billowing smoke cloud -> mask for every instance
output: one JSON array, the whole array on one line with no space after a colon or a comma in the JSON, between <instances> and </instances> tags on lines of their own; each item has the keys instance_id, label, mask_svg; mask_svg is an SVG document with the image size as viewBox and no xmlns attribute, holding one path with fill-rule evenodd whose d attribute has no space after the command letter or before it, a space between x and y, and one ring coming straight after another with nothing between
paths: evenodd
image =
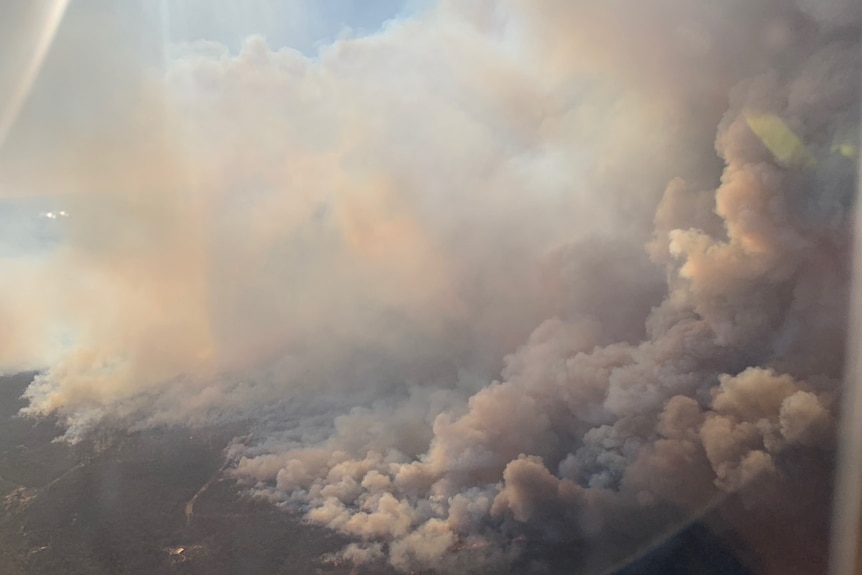
<instances>
[{"instance_id":1,"label":"billowing smoke cloud","mask_svg":"<svg viewBox=\"0 0 862 575\"><path fill-rule=\"evenodd\" d=\"M117 103L114 86L84 83L76 94L89 122L85 138L62 118L22 117L17 148L5 152L3 187L22 194L63 193L66 242L48 254L4 258L0 286L0 369L43 369L27 391L29 415L57 413L75 440L99 425L143 426L255 419L255 437L232 446L236 475L256 493L304 513L307 519L357 539L342 555L353 562L386 560L401 570L432 565L457 569L466 548L472 560L511 561L527 541L572 541L611 533L637 540L637 529L688 514L759 477L780 479L793 454L830 449L843 357L859 94L858 8L844 2L486 2L443 2L367 37L341 39L312 58L250 37L238 54L212 42L173 47L162 64L141 72L139 51L100 57L97 68L128 88ZM71 54L93 50L73 33L93 24L72 14L63 41ZM39 155L52 169L24 160Z\"/></svg>"}]
</instances>

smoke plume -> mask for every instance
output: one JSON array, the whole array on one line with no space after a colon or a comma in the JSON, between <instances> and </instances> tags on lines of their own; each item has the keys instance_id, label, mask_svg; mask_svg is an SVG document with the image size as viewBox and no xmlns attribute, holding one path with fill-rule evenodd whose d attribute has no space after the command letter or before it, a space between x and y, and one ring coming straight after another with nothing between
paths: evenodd
<instances>
[{"instance_id":1,"label":"smoke plume","mask_svg":"<svg viewBox=\"0 0 862 575\"><path fill-rule=\"evenodd\" d=\"M27 415L58 414L75 441L103 424L126 428L252 420L255 434L230 447L234 475L254 493L356 540L342 554L353 562L386 560L399 569L463 569L461 561L512 562L530 541L634 540L758 479L780 483L795 459L831 451L843 364L859 107L859 9L851 2L734 1L492 2L438 2L421 13L389 22L376 34L341 38L312 57L250 37L238 52L204 40L159 51L143 32L132 38L71 7L41 81L0 157L0 193L53 196L66 212L60 245L46 252L0 258L0 370L41 370L27 391ZM65 112L45 94L55 86L70 86Z\"/></svg>"}]
</instances>

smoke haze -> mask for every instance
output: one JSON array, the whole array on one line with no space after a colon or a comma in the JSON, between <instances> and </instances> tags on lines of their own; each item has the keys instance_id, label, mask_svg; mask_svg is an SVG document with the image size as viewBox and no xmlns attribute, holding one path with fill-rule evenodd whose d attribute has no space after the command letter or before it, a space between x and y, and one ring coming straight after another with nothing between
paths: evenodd
<instances>
[{"instance_id":1,"label":"smoke haze","mask_svg":"<svg viewBox=\"0 0 862 575\"><path fill-rule=\"evenodd\" d=\"M400 570L512 562L530 541L562 542L614 536L629 542L682 519L756 479L776 486L803 461L830 459L844 360L859 112L859 7L850 1L685 1L539 2L442 1L387 23L375 34L343 37L311 56L249 36L238 51L210 40L163 46L156 12L141 6L138 32L118 26L128 15L99 1L70 8L33 94L0 153L0 195L50 198L64 213L58 245L40 252L0 255L0 372L40 371L26 392L28 416L58 415L73 442L98 429L251 421L253 433L230 447L234 476L251 491L357 540L342 555L353 562L385 560ZM0 78L2 93L14 90L12 73ZM608 566L585 558L584 572Z\"/></svg>"}]
</instances>

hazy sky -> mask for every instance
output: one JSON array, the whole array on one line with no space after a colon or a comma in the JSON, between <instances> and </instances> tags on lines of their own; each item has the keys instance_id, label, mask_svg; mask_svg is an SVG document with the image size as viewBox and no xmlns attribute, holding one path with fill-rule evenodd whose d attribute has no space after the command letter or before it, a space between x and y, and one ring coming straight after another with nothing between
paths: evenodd
<instances>
[{"instance_id":1,"label":"hazy sky","mask_svg":"<svg viewBox=\"0 0 862 575\"><path fill-rule=\"evenodd\" d=\"M560 541L626 532L635 540L666 528L668 505L684 517L762 477L785 512L801 499L779 489L787 466L826 490L834 430L843 360L855 168L847 126L858 126L859 16L856 3L783 0L543 0L231 2L78 0L71 4L0 154L0 195L20 198L7 205L17 227L7 234L54 242L57 250L0 251L0 371L41 370L26 392L28 416L57 415L73 442L106 425L120 428L254 422L254 441L234 444L232 473L258 493L359 541L342 553L353 562L386 560L405 571L445 561L457 572L457 550L477 543L486 561L510 561L523 537ZM41 1L0 6L1 103L29 74L15 60L39 39ZM607 562L614 554L599 545L593 558ZM818 525L798 514L786 524Z\"/></svg>"}]
</instances>

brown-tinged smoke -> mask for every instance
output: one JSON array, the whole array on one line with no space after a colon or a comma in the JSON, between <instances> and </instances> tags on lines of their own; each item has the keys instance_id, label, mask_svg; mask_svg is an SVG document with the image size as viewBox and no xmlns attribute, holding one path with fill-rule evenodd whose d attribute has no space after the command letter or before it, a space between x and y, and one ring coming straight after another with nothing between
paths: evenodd
<instances>
[{"instance_id":1,"label":"brown-tinged smoke","mask_svg":"<svg viewBox=\"0 0 862 575\"><path fill-rule=\"evenodd\" d=\"M512 561L527 543L639 537L638 530L664 526L761 477L779 482L794 458L831 450L842 369L859 105L859 10L850 2L734 1L490 2L441 2L419 15L392 22L372 36L341 39L312 58L250 37L238 54L212 42L173 47L162 62L147 68L129 38L109 38L125 48L97 58L91 69L114 72L127 92L119 102L111 85L77 85L70 97L94 126L82 141L69 117L35 113L51 99L39 92L0 162L2 192L62 194L70 215L64 245L44 255L0 260L0 369L43 369L28 391L28 415L59 414L74 440L100 425L145 426L255 419L255 441L234 445L235 474L255 492L303 513L306 519L357 539L342 555L355 562L386 560L401 570L432 566L457 570L467 561ZM92 21L72 18L56 42L70 53L94 51L77 34ZM46 62L45 83L69 81L63 58Z\"/></svg>"}]
</instances>

